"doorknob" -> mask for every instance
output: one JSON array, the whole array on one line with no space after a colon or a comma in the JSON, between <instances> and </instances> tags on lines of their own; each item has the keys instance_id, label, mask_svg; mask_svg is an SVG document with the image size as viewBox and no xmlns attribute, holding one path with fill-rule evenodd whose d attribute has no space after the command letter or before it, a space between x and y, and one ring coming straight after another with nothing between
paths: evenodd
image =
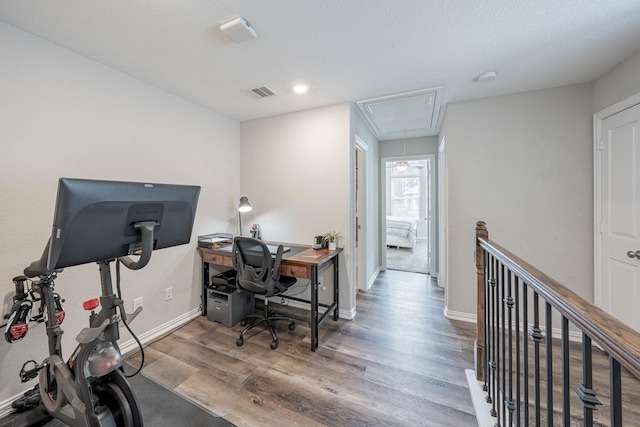
<instances>
[{"instance_id":1,"label":"doorknob","mask_svg":"<svg viewBox=\"0 0 640 427\"><path fill-rule=\"evenodd\" d=\"M640 259L640 250L636 250L638 251L629 251L627 252L627 256L630 258L636 258Z\"/></svg>"}]
</instances>

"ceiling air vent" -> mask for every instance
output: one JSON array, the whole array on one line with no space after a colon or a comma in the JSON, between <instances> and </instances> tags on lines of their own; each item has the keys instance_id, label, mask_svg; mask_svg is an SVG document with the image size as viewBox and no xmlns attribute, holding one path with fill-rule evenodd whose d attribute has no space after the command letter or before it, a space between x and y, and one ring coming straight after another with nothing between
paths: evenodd
<instances>
[{"instance_id":1,"label":"ceiling air vent","mask_svg":"<svg viewBox=\"0 0 640 427\"><path fill-rule=\"evenodd\" d=\"M273 96L275 96L278 94L276 92L265 85L265 86L260 87L244 91L245 94L254 99L260 99Z\"/></svg>"}]
</instances>

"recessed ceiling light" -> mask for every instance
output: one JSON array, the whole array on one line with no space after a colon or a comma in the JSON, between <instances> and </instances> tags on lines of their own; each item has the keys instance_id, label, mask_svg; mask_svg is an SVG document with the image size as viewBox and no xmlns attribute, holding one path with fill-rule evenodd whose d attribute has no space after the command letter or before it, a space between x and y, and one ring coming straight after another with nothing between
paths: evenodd
<instances>
[{"instance_id":1,"label":"recessed ceiling light","mask_svg":"<svg viewBox=\"0 0 640 427\"><path fill-rule=\"evenodd\" d=\"M481 74L477 77L477 81L480 82L485 82L493 80L497 77L497 72L493 71L488 71Z\"/></svg>"},{"instance_id":2,"label":"recessed ceiling light","mask_svg":"<svg viewBox=\"0 0 640 427\"><path fill-rule=\"evenodd\" d=\"M304 85L298 84L300 85L296 85L293 87L293 91L300 94L306 93L308 91L308 87L305 85Z\"/></svg>"}]
</instances>

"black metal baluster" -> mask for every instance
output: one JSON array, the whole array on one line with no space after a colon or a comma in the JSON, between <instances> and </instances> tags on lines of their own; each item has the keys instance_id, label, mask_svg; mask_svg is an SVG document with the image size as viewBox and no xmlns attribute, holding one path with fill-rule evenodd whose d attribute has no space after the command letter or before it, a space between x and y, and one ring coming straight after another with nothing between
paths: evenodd
<instances>
[{"instance_id":1,"label":"black metal baluster","mask_svg":"<svg viewBox=\"0 0 640 427\"><path fill-rule=\"evenodd\" d=\"M540 427L541 423L540 404L540 342L544 339L539 326L539 297L538 293L534 291L533 294L533 307L534 323L529 332L530 336L534 343L534 399L535 421L535 426Z\"/></svg>"},{"instance_id":2,"label":"black metal baluster","mask_svg":"<svg viewBox=\"0 0 640 427\"><path fill-rule=\"evenodd\" d=\"M552 320L552 308L548 301L545 305L546 342L546 364L547 398L547 427L553 427L553 359L552 355L553 351Z\"/></svg>"},{"instance_id":3,"label":"black metal baluster","mask_svg":"<svg viewBox=\"0 0 640 427\"><path fill-rule=\"evenodd\" d=\"M520 342L520 310L519 285L519 277L515 276L514 292L515 300L515 321L516 333L515 337L516 353L516 372L515 376L516 380L516 426L521 426L521 401L520 397L521 393L521 365Z\"/></svg>"},{"instance_id":4,"label":"black metal baluster","mask_svg":"<svg viewBox=\"0 0 640 427\"><path fill-rule=\"evenodd\" d=\"M528 335L524 332L528 326L528 288L525 282L523 284L523 329L523 345L524 387L524 397L523 401L524 405L524 418L525 426L529 426L529 362Z\"/></svg>"},{"instance_id":5,"label":"black metal baluster","mask_svg":"<svg viewBox=\"0 0 640 427\"><path fill-rule=\"evenodd\" d=\"M507 269L507 295L504 300L508 310L507 324L508 330L508 346L509 350L508 355L508 397L505 401L505 418L508 418L506 425L513 426L513 413L515 409L515 404L513 400L513 329L512 331L513 323L513 316L514 300L512 296L512 273Z\"/></svg>"},{"instance_id":6,"label":"black metal baluster","mask_svg":"<svg viewBox=\"0 0 640 427\"><path fill-rule=\"evenodd\" d=\"M622 427L622 402L621 379L621 367L619 362L611 356L609 357L610 373L610 396L611 418L611 427Z\"/></svg>"},{"instance_id":7,"label":"black metal baluster","mask_svg":"<svg viewBox=\"0 0 640 427\"><path fill-rule=\"evenodd\" d=\"M499 292L500 310L499 315L500 341L499 348L501 349L501 353L498 358L499 362L499 366L501 369L499 373L501 379L500 384L500 395L504 402L504 398L506 393L506 372L505 368L506 364L506 348L505 341L506 343L505 320L505 304L504 300L505 288L505 266L501 262L500 266L499 281L500 285ZM505 407L499 404L498 425L506 425L506 412Z\"/></svg>"},{"instance_id":8,"label":"black metal baluster","mask_svg":"<svg viewBox=\"0 0 640 427\"><path fill-rule=\"evenodd\" d=\"M495 384L495 339L495 332L493 328L495 327L494 316L494 308L496 280L494 276L495 259L492 255L490 265L490 280L489 282L491 291L489 301L489 325L487 325L487 331L489 331L490 337L490 343L486 343L490 349L489 369L488 374L490 377L489 392L487 398L487 402L491 404L490 415L495 418L496 414L495 405L495 400L494 398L496 389Z\"/></svg>"},{"instance_id":9,"label":"black metal baluster","mask_svg":"<svg viewBox=\"0 0 640 427\"><path fill-rule=\"evenodd\" d=\"M494 378L495 389L494 396L494 404L493 408L496 413L496 427L500 427L500 420L501 406L499 402L501 390L500 389L500 321L499 312L500 314L499 305L499 290L498 281L500 280L499 275L499 263L495 259L494 274L496 281L494 285L494 337L495 341L494 352L494 363L495 361Z\"/></svg>"},{"instance_id":10,"label":"black metal baluster","mask_svg":"<svg viewBox=\"0 0 640 427\"><path fill-rule=\"evenodd\" d=\"M489 392L488 379L490 375L489 366L489 317L488 305L489 295L489 283L490 279L489 270L489 261L490 257L486 251L484 251L484 293L484 299L483 303L485 308L484 313L484 322L485 326L484 331L484 351L485 355L484 360L485 367L484 368L484 378L483 391Z\"/></svg>"},{"instance_id":11,"label":"black metal baluster","mask_svg":"<svg viewBox=\"0 0 640 427\"><path fill-rule=\"evenodd\" d=\"M602 403L597 399L595 391L592 388L592 353L591 338L583 333L583 346L582 350L583 362L583 383L579 385L576 391L583 405L583 425L589 427L593 427L593 410Z\"/></svg>"},{"instance_id":12,"label":"black metal baluster","mask_svg":"<svg viewBox=\"0 0 640 427\"><path fill-rule=\"evenodd\" d=\"M570 341L569 340L569 323L567 318L563 315L561 319L562 341L562 390L563 412L563 427L570 427L570 371L569 348Z\"/></svg>"}]
</instances>

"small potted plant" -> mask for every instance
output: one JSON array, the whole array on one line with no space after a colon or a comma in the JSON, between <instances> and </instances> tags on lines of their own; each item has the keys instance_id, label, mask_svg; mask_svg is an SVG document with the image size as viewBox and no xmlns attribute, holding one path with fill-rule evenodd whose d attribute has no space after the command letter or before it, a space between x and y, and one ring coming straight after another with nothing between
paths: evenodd
<instances>
[{"instance_id":1,"label":"small potted plant","mask_svg":"<svg viewBox=\"0 0 640 427\"><path fill-rule=\"evenodd\" d=\"M329 231L324 234L322 239L324 244L328 244L328 248L331 250L335 250L337 246L337 242L343 238L340 232L337 232L333 230Z\"/></svg>"}]
</instances>

